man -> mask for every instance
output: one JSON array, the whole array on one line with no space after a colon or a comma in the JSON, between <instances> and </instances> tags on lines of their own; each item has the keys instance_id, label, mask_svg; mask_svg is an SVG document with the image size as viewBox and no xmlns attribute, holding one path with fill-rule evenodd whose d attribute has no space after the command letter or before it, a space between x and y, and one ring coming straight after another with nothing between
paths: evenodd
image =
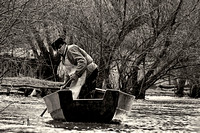
<instances>
[{"instance_id":1,"label":"man","mask_svg":"<svg viewBox=\"0 0 200 133\"><path fill-rule=\"evenodd\" d=\"M82 49L78 46L74 44L70 45L67 44L62 38L58 38L53 44L52 42L52 48L60 54L62 59L61 60L64 66L67 61L71 63L72 66L76 66L76 70L73 74L69 75L69 80L76 80L81 77L84 72L86 71L86 78L85 83L82 87L79 96L79 98L91 98L91 93L96 87L96 78L98 74L98 70L97 66L94 62L90 55L89 55ZM62 87L61 85L61 89L65 88L68 80L66 80L64 85Z\"/></svg>"}]
</instances>

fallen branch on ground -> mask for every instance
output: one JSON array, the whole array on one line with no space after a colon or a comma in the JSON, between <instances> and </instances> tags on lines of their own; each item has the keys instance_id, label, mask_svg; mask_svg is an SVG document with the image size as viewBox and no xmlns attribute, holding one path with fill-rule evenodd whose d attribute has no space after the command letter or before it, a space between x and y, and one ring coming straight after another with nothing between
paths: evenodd
<instances>
[{"instance_id":1,"label":"fallen branch on ground","mask_svg":"<svg viewBox=\"0 0 200 133\"><path fill-rule=\"evenodd\" d=\"M3 87L13 87L24 88L28 88L49 89L56 90L60 88L60 86L64 83L62 82L57 82L45 80L39 79L28 77L4 77L2 80L1 84L0 85Z\"/></svg>"},{"instance_id":2,"label":"fallen branch on ground","mask_svg":"<svg viewBox=\"0 0 200 133\"><path fill-rule=\"evenodd\" d=\"M47 87L43 86L29 85L22 84L20 85L21 84L16 85L2 84L0 85L3 87L11 87L24 88L29 88L42 89L46 89L57 90L61 88L59 87L51 87L45 86Z\"/></svg>"}]
</instances>

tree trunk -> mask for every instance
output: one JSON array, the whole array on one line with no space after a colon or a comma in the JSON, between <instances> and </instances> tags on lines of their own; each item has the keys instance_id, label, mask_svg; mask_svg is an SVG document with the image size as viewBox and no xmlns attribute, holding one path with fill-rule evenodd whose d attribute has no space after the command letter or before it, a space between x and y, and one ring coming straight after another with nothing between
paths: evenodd
<instances>
[{"instance_id":1,"label":"tree trunk","mask_svg":"<svg viewBox=\"0 0 200 133\"><path fill-rule=\"evenodd\" d=\"M41 52L41 53L38 58L39 62L38 78L46 79L51 80L52 80L56 81L57 79L56 75L56 71L60 61L60 56L55 56L53 55L53 51L51 47L49 47L49 51L46 49L48 49L45 45L38 30L32 25L28 25L30 26L30 31L35 35L33 36L36 41L39 48ZM51 34L46 31L47 36L49 36ZM48 44L49 42L50 44L50 39L47 37ZM45 25L46 27L48 26L46 25Z\"/></svg>"},{"instance_id":2,"label":"tree trunk","mask_svg":"<svg viewBox=\"0 0 200 133\"><path fill-rule=\"evenodd\" d=\"M109 88L110 88L109 84L110 86L109 80L110 68L105 66L105 63L101 57L99 67L100 69L97 81L97 86L98 88L102 88L103 87L103 83L104 83L104 87Z\"/></svg>"},{"instance_id":3,"label":"tree trunk","mask_svg":"<svg viewBox=\"0 0 200 133\"><path fill-rule=\"evenodd\" d=\"M138 72L139 68L135 66L133 66L132 69L131 74L132 72L132 76L131 79L132 83L131 92L130 93L135 96L139 95L139 88L137 80L138 80Z\"/></svg>"},{"instance_id":4,"label":"tree trunk","mask_svg":"<svg viewBox=\"0 0 200 133\"><path fill-rule=\"evenodd\" d=\"M145 99L146 89L142 88L141 88L138 95L135 96L135 99Z\"/></svg>"},{"instance_id":5,"label":"tree trunk","mask_svg":"<svg viewBox=\"0 0 200 133\"><path fill-rule=\"evenodd\" d=\"M179 79L177 87L177 92L176 90L175 95L179 97L183 97L184 95L184 88L186 81L186 79Z\"/></svg>"},{"instance_id":6,"label":"tree trunk","mask_svg":"<svg viewBox=\"0 0 200 133\"><path fill-rule=\"evenodd\" d=\"M189 96L193 98L199 98L200 96L200 86L196 84L192 85L192 87L190 88L190 92Z\"/></svg>"},{"instance_id":7,"label":"tree trunk","mask_svg":"<svg viewBox=\"0 0 200 133\"><path fill-rule=\"evenodd\" d=\"M199 98L200 96L200 85L199 76L195 75L195 79L194 77L193 81L190 81L192 86L191 85L190 92L189 96L193 98Z\"/></svg>"}]
</instances>

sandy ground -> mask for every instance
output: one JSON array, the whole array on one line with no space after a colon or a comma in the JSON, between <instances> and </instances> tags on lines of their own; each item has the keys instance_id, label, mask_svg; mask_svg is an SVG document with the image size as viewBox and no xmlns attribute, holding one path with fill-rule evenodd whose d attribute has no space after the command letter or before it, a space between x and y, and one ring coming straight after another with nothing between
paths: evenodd
<instances>
[{"instance_id":1,"label":"sandy ground","mask_svg":"<svg viewBox=\"0 0 200 133\"><path fill-rule=\"evenodd\" d=\"M19 95L13 94L10 96L0 95L0 132L7 133L68 133L66 132L74 133L84 132L99 133L105 132L108 133L113 133L117 132L122 133L132 132L141 133L146 133L153 132L151 133L162 132L186 132L184 133L200 132L200 99L192 99L187 97L179 98L175 97L172 95L161 96L155 95L148 95L145 100L135 100L133 104L132 109L127 115L123 115L117 118L123 122L116 124L110 124L88 123L81 123L57 122L53 121L50 115L46 112L42 118L40 115L46 107L42 98L32 97L26 97Z\"/></svg>"}]
</instances>

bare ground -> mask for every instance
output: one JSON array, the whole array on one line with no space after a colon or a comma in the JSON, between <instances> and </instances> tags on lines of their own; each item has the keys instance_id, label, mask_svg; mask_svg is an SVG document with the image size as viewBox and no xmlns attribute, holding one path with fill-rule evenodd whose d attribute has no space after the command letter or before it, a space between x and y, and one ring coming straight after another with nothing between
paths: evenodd
<instances>
[{"instance_id":1,"label":"bare ground","mask_svg":"<svg viewBox=\"0 0 200 133\"><path fill-rule=\"evenodd\" d=\"M186 97L180 98L174 97L172 92L162 92L158 90L159 93L155 93L152 89L148 94L145 100L135 100L133 104L131 112L129 112L127 116L121 116L119 117L122 122L114 124L83 123L56 122L52 120L51 116L46 112L42 118L40 115L46 107L42 98L32 97L26 97L19 95L13 94L10 96L0 95L0 132L11 133L19 133L23 132L30 133L61 133L72 132L76 133L81 132L100 132L98 133L107 132L146 132L184 132L188 133L193 132L200 132L200 99L193 99ZM156 94L162 94L161 96Z\"/></svg>"}]
</instances>

